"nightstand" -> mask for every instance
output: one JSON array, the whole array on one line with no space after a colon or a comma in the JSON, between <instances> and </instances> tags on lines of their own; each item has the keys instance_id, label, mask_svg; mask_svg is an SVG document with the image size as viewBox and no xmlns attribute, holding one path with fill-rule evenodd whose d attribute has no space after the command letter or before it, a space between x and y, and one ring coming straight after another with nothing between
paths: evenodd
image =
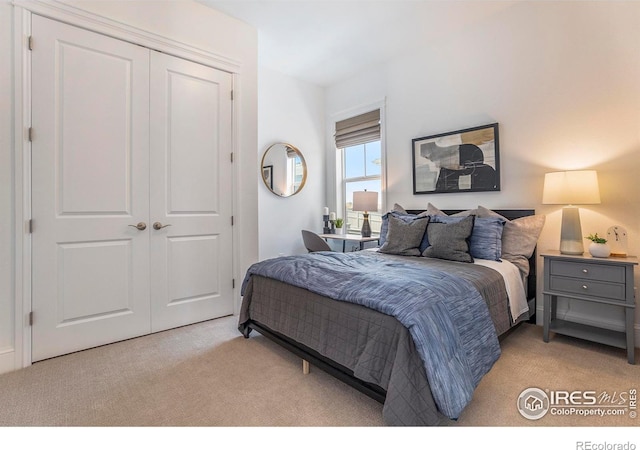
<instances>
[{"instance_id":1,"label":"nightstand","mask_svg":"<svg viewBox=\"0 0 640 450\"><path fill-rule=\"evenodd\" d=\"M636 257L616 258L594 258L587 254L581 255L564 255L557 252L547 252L542 254L544 266L543 340L548 343L550 331L565 335L593 341L621 348L626 349L629 363L635 365L634 352L634 317L635 307L633 271L638 262ZM557 297L602 304L612 308L623 308L625 317L625 331L618 331L556 318Z\"/></svg>"}]
</instances>

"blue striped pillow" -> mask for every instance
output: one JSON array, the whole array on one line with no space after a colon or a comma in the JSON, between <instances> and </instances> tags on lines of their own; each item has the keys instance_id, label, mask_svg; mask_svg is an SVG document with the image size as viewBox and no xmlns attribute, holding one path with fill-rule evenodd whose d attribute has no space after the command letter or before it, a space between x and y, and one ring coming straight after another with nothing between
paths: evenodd
<instances>
[{"instance_id":1,"label":"blue striped pillow","mask_svg":"<svg viewBox=\"0 0 640 450\"><path fill-rule=\"evenodd\" d=\"M476 217L472 233L470 239L470 253L474 258L490 260L501 261L502 249L502 235L506 221L505 219L496 217L482 218ZM465 217L456 217L440 215L431 215L430 223L451 223L459 221Z\"/></svg>"}]
</instances>

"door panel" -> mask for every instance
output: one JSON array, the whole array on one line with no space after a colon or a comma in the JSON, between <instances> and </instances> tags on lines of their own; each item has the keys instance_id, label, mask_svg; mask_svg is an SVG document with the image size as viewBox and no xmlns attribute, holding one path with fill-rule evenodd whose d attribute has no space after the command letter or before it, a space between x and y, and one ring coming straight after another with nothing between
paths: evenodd
<instances>
[{"instance_id":1,"label":"door panel","mask_svg":"<svg viewBox=\"0 0 640 450\"><path fill-rule=\"evenodd\" d=\"M162 68L153 74L164 75L167 104L165 129L167 140L160 148L152 147L154 152L164 148L167 159L168 191L168 214L218 214L218 151L219 127L220 85L217 79L203 79L198 76L218 75L211 69L160 55L159 59L183 66L183 71L179 72ZM198 69L196 73L191 73L194 67ZM226 89L230 92L230 86L222 87Z\"/></svg>"},{"instance_id":2,"label":"door panel","mask_svg":"<svg viewBox=\"0 0 640 450\"><path fill-rule=\"evenodd\" d=\"M190 236L188 237L177 237L167 239L168 263L168 273L170 277L168 284L170 290L168 298L169 304L173 304L186 301L193 301L210 300L219 295L220 281L218 275L218 256L220 252L220 240L218 236Z\"/></svg>"},{"instance_id":3,"label":"door panel","mask_svg":"<svg viewBox=\"0 0 640 450\"><path fill-rule=\"evenodd\" d=\"M133 273L132 266L131 240L119 240L115 241L63 243L58 245L58 291L57 300L61 303L57 305L58 323L67 326L75 322L88 321L115 315L129 314L133 312L133 298L131 274ZM90 299L91 301L77 301L77 299ZM107 272L110 277L104 277Z\"/></svg>"},{"instance_id":4,"label":"door panel","mask_svg":"<svg viewBox=\"0 0 640 450\"><path fill-rule=\"evenodd\" d=\"M34 15L32 23L34 40L38 43L32 52L32 119L35 136L32 145L32 213L34 228L32 239L32 308L34 315L32 334L32 361L149 333L149 229L140 231L130 225L148 221L149 210L148 189L149 53L147 49Z\"/></svg>"},{"instance_id":5,"label":"door panel","mask_svg":"<svg viewBox=\"0 0 640 450\"><path fill-rule=\"evenodd\" d=\"M57 149L60 173L59 191L60 214L103 214L130 214L131 196L129 180L131 176L131 104L133 95L131 80L133 62L130 55L106 54L104 48L87 48L85 43L80 46L71 42L57 41L58 81L57 95L61 100L58 105L59 132ZM89 68L99 69L99 76L95 76Z\"/></svg>"},{"instance_id":6,"label":"door panel","mask_svg":"<svg viewBox=\"0 0 640 450\"><path fill-rule=\"evenodd\" d=\"M232 284L232 231L231 224L232 206L230 189L232 185L231 144L231 98L232 76L228 73L152 51L151 58L151 148L150 215L151 221L171 226L150 232L152 331L158 331L233 313Z\"/></svg>"}]
</instances>

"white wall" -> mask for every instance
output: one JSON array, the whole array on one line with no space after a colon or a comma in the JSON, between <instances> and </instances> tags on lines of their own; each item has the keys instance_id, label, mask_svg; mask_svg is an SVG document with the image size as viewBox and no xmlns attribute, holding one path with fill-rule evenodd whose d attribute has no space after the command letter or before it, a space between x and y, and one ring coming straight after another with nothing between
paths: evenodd
<instances>
[{"instance_id":1,"label":"white wall","mask_svg":"<svg viewBox=\"0 0 640 450\"><path fill-rule=\"evenodd\" d=\"M277 142L286 142L298 148L304 156L308 171L306 184L297 194L285 198L274 195L261 180L258 187L259 245L259 256L261 260L279 256L306 253L301 236L302 228L322 233L322 209L325 205L324 108L324 90L316 85L301 81L264 67L260 67L258 88L258 162L262 159L264 153L269 146ZM256 180L261 176L256 171Z\"/></svg>"},{"instance_id":2,"label":"white wall","mask_svg":"<svg viewBox=\"0 0 640 450\"><path fill-rule=\"evenodd\" d=\"M519 2L436 42L426 43L420 51L400 56L385 64L371 68L347 81L326 89L327 118L340 111L386 97L386 133L388 180L387 206L396 202L410 209L426 208L428 201L441 208L466 208L481 205L491 208L535 208L537 212L547 215L547 222L539 242L538 250L559 249L560 206L541 205L544 172L557 170L590 168L598 170L602 204L581 207L583 232L605 234L608 227L615 224L624 226L630 234L630 255L640 254L640 136L640 2L561 2ZM501 191L484 193L413 195L411 168L411 139L494 122L500 123ZM603 320L621 326L621 313L595 312ZM636 285L640 284L640 269L636 269ZM572 313L580 315L579 306L572 306ZM640 311L636 311L636 324L640 323ZM333 151L328 142L327 154Z\"/></svg>"},{"instance_id":3,"label":"white wall","mask_svg":"<svg viewBox=\"0 0 640 450\"><path fill-rule=\"evenodd\" d=\"M127 26L190 46L194 50L214 54L224 61L231 61L240 65L238 83L235 88L237 94L234 106L237 112L237 141L235 159L240 174L256 174L258 165L256 152L257 140L257 29L193 1L68 1L59 6L70 12L77 10L95 14L97 18L105 18ZM16 289L13 281L15 242L16 235L12 227L15 220L15 211L13 203L13 144L12 129L14 123L12 94L13 90L12 24L13 8L8 2L0 0L0 54L4 63L0 65L0 372L22 367L21 348L16 348L16 339L13 328L13 310L23 298L16 298ZM255 212L258 207L258 177L249 176L240 183L240 192L234 193L235 233L237 237L239 261L235 261L239 269L237 276L242 277L249 265L258 260L258 227Z\"/></svg>"}]
</instances>

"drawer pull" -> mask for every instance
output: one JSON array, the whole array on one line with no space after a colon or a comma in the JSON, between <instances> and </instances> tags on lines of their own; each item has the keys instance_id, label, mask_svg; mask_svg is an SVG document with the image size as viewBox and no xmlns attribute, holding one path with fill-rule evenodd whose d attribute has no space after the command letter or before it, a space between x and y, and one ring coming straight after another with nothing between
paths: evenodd
<instances>
[{"instance_id":1,"label":"drawer pull","mask_svg":"<svg viewBox=\"0 0 640 450\"><path fill-rule=\"evenodd\" d=\"M584 285L581 287L585 290L586 290L589 288L585 285Z\"/></svg>"},{"instance_id":2,"label":"drawer pull","mask_svg":"<svg viewBox=\"0 0 640 450\"><path fill-rule=\"evenodd\" d=\"M583 269L582 272L586 274L587 272L588 274L588 270L587 269Z\"/></svg>"}]
</instances>

